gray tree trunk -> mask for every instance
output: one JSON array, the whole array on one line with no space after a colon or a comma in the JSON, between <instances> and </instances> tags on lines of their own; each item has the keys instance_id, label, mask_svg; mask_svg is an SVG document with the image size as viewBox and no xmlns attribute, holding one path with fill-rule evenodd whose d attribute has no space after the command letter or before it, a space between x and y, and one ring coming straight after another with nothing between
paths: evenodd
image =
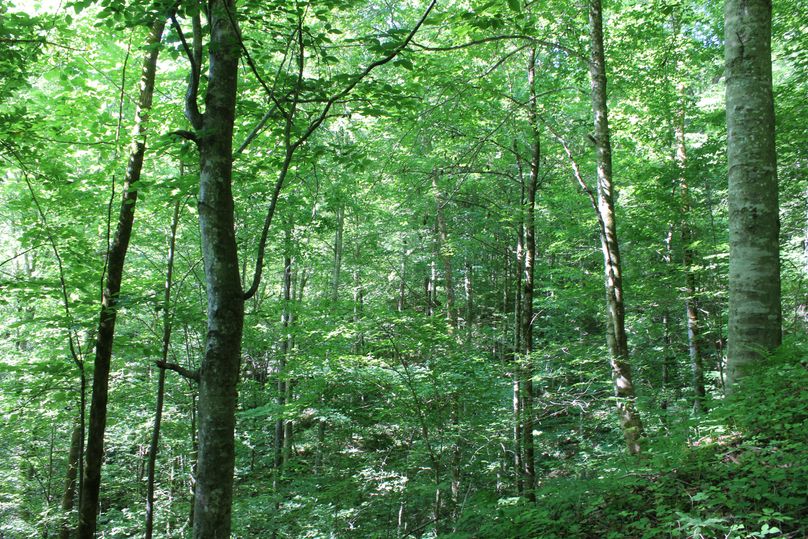
<instances>
[{"instance_id":1,"label":"gray tree trunk","mask_svg":"<svg viewBox=\"0 0 808 539\"><path fill-rule=\"evenodd\" d=\"M729 181L729 239L730 243L727 389L743 374L747 367L760 359L762 353L778 346L781 341L781 305L779 247L779 219L771 58L771 3L767 0L726 0L725 5L725 45L727 134Z\"/></svg>"},{"instance_id":2,"label":"gray tree trunk","mask_svg":"<svg viewBox=\"0 0 808 539\"><path fill-rule=\"evenodd\" d=\"M520 354L522 339L522 280L524 264L524 231L521 221L517 226L516 237L517 241L516 250L514 312L514 329L512 386L513 390L512 402L513 412L513 431L514 463L516 490L517 496L522 496L524 492L524 478L522 442L522 389L523 381ZM524 192L520 196L520 204L524 197Z\"/></svg>"},{"instance_id":3,"label":"gray tree trunk","mask_svg":"<svg viewBox=\"0 0 808 539\"><path fill-rule=\"evenodd\" d=\"M694 252L692 247L693 235L690 227L691 207L690 197L686 174L686 164L687 156L685 136L685 110L683 89L679 88L682 101L674 130L676 148L675 159L679 175L678 184L681 200L681 213L680 230L683 250L682 259L685 276L685 305L687 324L688 347L691 366L692 384L694 392L694 412L698 414L704 410L706 393L704 384L703 363L699 338L699 316L696 303L696 277L693 269L694 259Z\"/></svg>"},{"instance_id":4,"label":"gray tree trunk","mask_svg":"<svg viewBox=\"0 0 808 539\"><path fill-rule=\"evenodd\" d=\"M450 330L455 331L458 326L458 316L456 306L453 279L452 257L448 243L448 234L447 225L445 220L444 207L446 203L437 182L437 172L433 172L432 177L432 185L436 208L436 240L435 242L438 255L442 263L444 275L444 284L446 296L446 319L449 324Z\"/></svg>"},{"instance_id":5,"label":"gray tree trunk","mask_svg":"<svg viewBox=\"0 0 808 539\"><path fill-rule=\"evenodd\" d=\"M590 62L591 96L594 119L597 166L597 188L598 212L601 223L601 242L604 259L605 279L607 302L607 338L619 420L629 452L633 454L639 453L642 434L642 423L635 405L635 391L631 376L627 338L625 331L622 273L613 200L612 159L607 109L606 72L603 37L601 0L591 0L589 14L591 55Z\"/></svg>"}]
</instances>

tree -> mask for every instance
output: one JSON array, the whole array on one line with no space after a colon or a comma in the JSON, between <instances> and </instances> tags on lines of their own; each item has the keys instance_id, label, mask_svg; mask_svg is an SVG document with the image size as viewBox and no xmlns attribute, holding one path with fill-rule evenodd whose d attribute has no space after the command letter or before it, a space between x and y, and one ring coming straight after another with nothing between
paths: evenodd
<instances>
[{"instance_id":1,"label":"tree","mask_svg":"<svg viewBox=\"0 0 808 539\"><path fill-rule=\"evenodd\" d=\"M625 313L622 270L614 209L614 189L612 177L612 152L607 110L606 69L603 39L603 14L600 0L591 0L589 7L590 41L591 55L589 67L591 86L592 109L594 116L594 136L597 166L597 210L601 231L601 242L603 254L607 303L607 340L619 418L629 452L633 454L639 453L642 434L642 423L636 407L634 384L632 380L625 323Z\"/></svg>"},{"instance_id":2,"label":"tree","mask_svg":"<svg viewBox=\"0 0 808 539\"><path fill-rule=\"evenodd\" d=\"M231 0L213 0L208 9L210 62L204 114L200 112L197 101L201 75L202 45L200 14L193 11L193 49L186 47L191 68L190 81L186 99L186 116L195 130L191 136L198 144L200 170L198 203L201 240L207 295L207 337L205 351L199 370L198 427L198 456L194 506L193 536L197 538L225 538L230 536L234 463L235 459L234 436L237 385L240 369L244 303L235 235L234 208L232 189L233 141L239 60L241 52L241 45L235 12L235 2ZM182 35L177 19L172 18L176 29Z\"/></svg>"},{"instance_id":3,"label":"tree","mask_svg":"<svg viewBox=\"0 0 808 539\"><path fill-rule=\"evenodd\" d=\"M101 479L107 411L109 377L120 292L125 260L132 232L135 208L138 196L137 185L141 175L146 146L146 133L153 96L159 46L165 25L165 19L160 18L153 25L146 43L146 51L143 62L139 97L131 151L124 181L119 217L114 238L107 251L106 272L106 285L104 289L95 345L95 358L93 376L93 387L88 430L82 495L80 501L79 524L79 537L90 539L95 535Z\"/></svg>"},{"instance_id":4,"label":"tree","mask_svg":"<svg viewBox=\"0 0 808 539\"><path fill-rule=\"evenodd\" d=\"M730 248L727 383L729 389L749 366L757 362L762 354L780 345L782 330L780 275L778 182L776 158L771 53L771 3L764 0L743 1L729 0L725 4L725 42L727 137L727 155L729 175L729 222Z\"/></svg>"}]
</instances>

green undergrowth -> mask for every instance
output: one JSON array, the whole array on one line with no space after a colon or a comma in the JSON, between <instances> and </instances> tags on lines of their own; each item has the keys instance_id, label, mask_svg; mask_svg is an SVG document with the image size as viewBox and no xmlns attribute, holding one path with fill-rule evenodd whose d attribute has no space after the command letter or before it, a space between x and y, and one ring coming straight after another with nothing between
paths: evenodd
<instances>
[{"instance_id":1,"label":"green undergrowth","mask_svg":"<svg viewBox=\"0 0 808 539\"><path fill-rule=\"evenodd\" d=\"M643 459L632 463L622 457L590 462L569 476L541 481L535 506L519 498L482 499L469 504L452 538L541 538L552 539L599 538L715 538L808 537L808 353L804 345L788 344L741 381L731 397L713 404L713 409L702 417L685 419L675 428L650 435Z\"/></svg>"}]
</instances>

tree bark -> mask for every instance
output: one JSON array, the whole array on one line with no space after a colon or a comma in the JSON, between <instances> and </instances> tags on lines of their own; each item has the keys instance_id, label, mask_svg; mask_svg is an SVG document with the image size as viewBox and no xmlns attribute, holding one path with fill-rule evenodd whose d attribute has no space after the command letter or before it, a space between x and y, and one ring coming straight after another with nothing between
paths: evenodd
<instances>
[{"instance_id":1,"label":"tree bark","mask_svg":"<svg viewBox=\"0 0 808 539\"><path fill-rule=\"evenodd\" d=\"M516 474L516 489L519 496L524 495L524 459L522 443L523 435L522 413L523 401L523 381L521 360L523 304L522 297L522 289L524 265L524 229L522 217L517 225L517 234L515 277L514 312L514 332L513 355L514 367L512 377L513 394L514 448L514 467ZM524 197L524 182L522 186L520 197L520 215Z\"/></svg>"},{"instance_id":2,"label":"tree bark","mask_svg":"<svg viewBox=\"0 0 808 539\"><path fill-rule=\"evenodd\" d=\"M522 327L523 379L522 399L523 403L523 434L525 494L528 500L535 501L536 473L535 468L533 402L533 331L534 313L533 306L534 284L534 271L536 256L535 223L535 210L541 154L540 136L538 122L536 84L536 73L537 53L534 47L530 52L528 69L529 102L528 115L531 136L529 174L525 192L524 245Z\"/></svg>"},{"instance_id":3,"label":"tree bark","mask_svg":"<svg viewBox=\"0 0 808 539\"><path fill-rule=\"evenodd\" d=\"M200 167L199 217L207 293L207 343L200 370L198 409L198 453L193 537L197 539L230 538L235 450L234 430L244 313L244 293L241 287L234 224L234 204L232 192L232 144L240 48L238 30L235 25L235 2L228 0L211 0L210 5L210 54L209 80L205 100L206 107L199 135Z\"/></svg>"},{"instance_id":4,"label":"tree bark","mask_svg":"<svg viewBox=\"0 0 808 539\"><path fill-rule=\"evenodd\" d=\"M685 278L685 306L687 325L688 348L691 366L692 382L694 393L694 412L698 414L704 411L705 391L702 356L699 339L699 317L696 302L696 277L693 269L694 253L692 245L693 237L689 222L691 215L691 202L686 173L687 152L685 134L685 120L684 87L679 88L681 102L674 130L676 148L675 159L679 175L678 183L681 201L681 220L680 229L682 244L682 259Z\"/></svg>"},{"instance_id":5,"label":"tree bark","mask_svg":"<svg viewBox=\"0 0 808 539\"><path fill-rule=\"evenodd\" d=\"M164 399L166 374L164 368L159 368L157 398L154 422L148 457L147 470L147 484L146 507L145 539L151 539L153 534L154 512L154 491L156 464ZM172 283L176 237L181 203L179 198L175 204L170 230L165 286L163 302L163 329L161 359L163 363L167 362L171 338L171 318L170 314Z\"/></svg>"},{"instance_id":6,"label":"tree bark","mask_svg":"<svg viewBox=\"0 0 808 539\"><path fill-rule=\"evenodd\" d=\"M72 433L67 465L67 472L65 480L63 496L61 501L62 521L59 535L60 539L69 539L71 534L70 518L70 514L74 507L76 494L76 484L80 452L82 433L81 425L77 421Z\"/></svg>"},{"instance_id":7,"label":"tree bark","mask_svg":"<svg viewBox=\"0 0 808 539\"><path fill-rule=\"evenodd\" d=\"M79 515L79 538L91 539L95 534L99 500L104 437L106 422L109 376L119 296L125 259L131 235L137 198L136 184L140 177L144 159L148 117L152 103L159 45L166 22L162 19L154 23L147 41L147 51L143 61L139 96L131 149L123 187L123 192L116 232L107 254L107 266L106 285L104 289L95 346L95 357L86 456Z\"/></svg>"},{"instance_id":8,"label":"tree bark","mask_svg":"<svg viewBox=\"0 0 808 539\"><path fill-rule=\"evenodd\" d=\"M607 301L607 339L619 420L629 452L633 454L639 453L642 434L642 423L635 404L635 391L631 376L627 338L625 330L622 273L613 199L612 158L607 109L606 70L603 37L601 0L590 0L589 18L591 55L590 61L591 97L594 120L597 169L597 210L601 224L601 244L604 257L605 281Z\"/></svg>"},{"instance_id":9,"label":"tree bark","mask_svg":"<svg viewBox=\"0 0 808 539\"><path fill-rule=\"evenodd\" d=\"M286 404L287 388L286 367L290 344L289 330L292 287L292 260L290 251L291 235L291 229L287 228L285 237L286 251L284 258L282 290L283 304L281 318L282 336L278 366L277 394L276 401L281 414ZM276 420L275 424L274 457L274 481L276 488L281 475L284 463L285 429L286 421L282 414Z\"/></svg>"},{"instance_id":10,"label":"tree bark","mask_svg":"<svg viewBox=\"0 0 808 539\"><path fill-rule=\"evenodd\" d=\"M436 246L438 255L442 263L444 275L444 282L446 297L446 318L451 330L454 331L458 328L458 317L455 305L455 299L453 277L452 259L448 242L448 234L444 211L445 201L437 182L437 172L433 172L432 177L432 185L436 208Z\"/></svg>"},{"instance_id":11,"label":"tree bark","mask_svg":"<svg viewBox=\"0 0 808 539\"><path fill-rule=\"evenodd\" d=\"M466 259L464 266L464 288L466 303L465 330L466 328L466 345L470 347L473 337L473 329L475 320L473 278L473 267L470 261Z\"/></svg>"},{"instance_id":12,"label":"tree bark","mask_svg":"<svg viewBox=\"0 0 808 539\"><path fill-rule=\"evenodd\" d=\"M780 345L782 328L779 250L779 214L771 56L771 3L767 0L726 0L725 5L725 53L726 75L727 148L729 175L729 239L730 243L727 389L731 390L733 383L744 374L749 366L759 361L763 353Z\"/></svg>"},{"instance_id":13,"label":"tree bark","mask_svg":"<svg viewBox=\"0 0 808 539\"><path fill-rule=\"evenodd\" d=\"M186 98L186 114L195 129L200 158L200 188L198 198L199 219L207 296L207 341L199 372L198 415L198 452L193 517L193 537L197 539L226 538L230 537L235 453L234 430L244 313L244 293L241 284L234 227L234 204L232 192L232 145L240 48L234 0L212 0L208 5L210 39L209 69L204 114L199 113L196 97L201 67L201 28L198 18L194 18L194 52L187 51L192 64L189 92Z\"/></svg>"}]
</instances>

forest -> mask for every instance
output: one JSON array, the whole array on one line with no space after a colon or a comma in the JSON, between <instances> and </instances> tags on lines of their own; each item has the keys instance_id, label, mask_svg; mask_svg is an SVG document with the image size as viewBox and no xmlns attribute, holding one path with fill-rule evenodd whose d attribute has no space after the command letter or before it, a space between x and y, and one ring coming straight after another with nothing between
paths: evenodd
<instances>
[{"instance_id":1,"label":"forest","mask_svg":"<svg viewBox=\"0 0 808 539\"><path fill-rule=\"evenodd\" d=\"M808 6L802 0L160 0L0 0L0 538L396 538L497 539L808 538Z\"/></svg>"}]
</instances>

